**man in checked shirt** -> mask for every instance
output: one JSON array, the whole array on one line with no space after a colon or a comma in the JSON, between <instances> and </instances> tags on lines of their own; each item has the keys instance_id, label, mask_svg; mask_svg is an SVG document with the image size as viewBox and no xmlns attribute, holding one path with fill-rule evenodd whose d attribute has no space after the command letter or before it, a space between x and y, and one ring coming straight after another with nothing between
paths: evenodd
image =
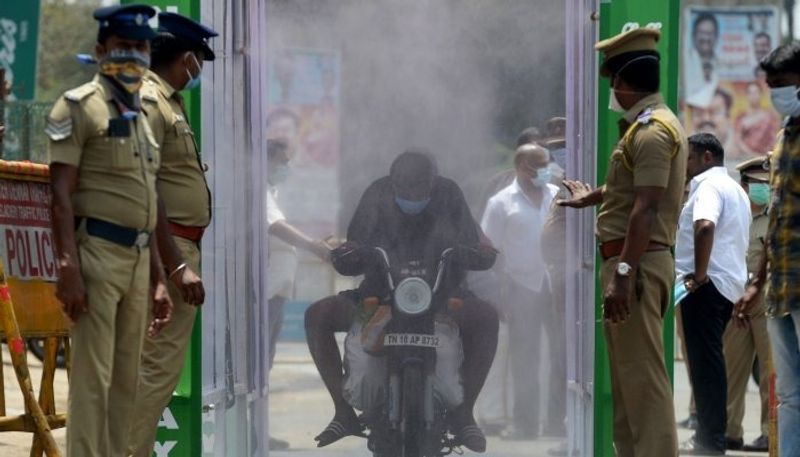
<instances>
[{"instance_id":1,"label":"man in checked shirt","mask_svg":"<svg viewBox=\"0 0 800 457\"><path fill-rule=\"evenodd\" d=\"M760 291L765 288L769 331L777 380L779 443L779 452L782 457L800 457L800 397L800 240L800 156L800 100L798 94L800 83L800 42L794 41L776 49L759 64L767 75L773 106L785 119L784 130L770 160L770 184L772 195L769 212L769 225L765 257L756 276L749 284L742 299L736 304L733 313L733 322L743 327L749 324L747 317L751 309L758 304Z\"/></svg>"}]
</instances>

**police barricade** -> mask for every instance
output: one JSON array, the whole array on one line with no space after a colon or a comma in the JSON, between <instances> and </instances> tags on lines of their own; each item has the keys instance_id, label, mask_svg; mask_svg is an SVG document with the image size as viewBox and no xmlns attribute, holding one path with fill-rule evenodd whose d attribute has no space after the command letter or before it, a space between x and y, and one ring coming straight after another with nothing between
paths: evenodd
<instances>
[{"instance_id":1,"label":"police barricade","mask_svg":"<svg viewBox=\"0 0 800 457\"><path fill-rule=\"evenodd\" d=\"M0 431L17 431L34 433L30 456L60 456L59 452L51 433L51 429L65 427L67 414L56 412L54 386L57 354L60 346L65 349L67 372L69 376L69 324L55 296L55 283L57 276L55 248L51 229L49 171L47 166L25 162L9 162L0 160L0 282L0 335L7 344L16 376L25 401L25 414L10 416L6 414L4 378L0 371ZM38 402L34 395L33 385L26 359L26 339L41 338L44 342L43 372L40 382Z\"/></svg>"}]
</instances>

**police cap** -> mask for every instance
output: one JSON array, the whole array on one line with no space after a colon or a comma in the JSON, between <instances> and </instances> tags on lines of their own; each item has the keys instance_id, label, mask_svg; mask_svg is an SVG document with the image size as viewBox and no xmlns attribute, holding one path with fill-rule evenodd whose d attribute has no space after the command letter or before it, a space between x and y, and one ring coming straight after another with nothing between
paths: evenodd
<instances>
[{"instance_id":1,"label":"police cap","mask_svg":"<svg viewBox=\"0 0 800 457\"><path fill-rule=\"evenodd\" d=\"M159 30L170 34L174 36L178 39L194 46L203 51L205 61L213 61L216 56L208 44L208 39L214 37L219 36L217 32L208 27L180 14L168 12L163 12L158 14L159 22Z\"/></svg>"},{"instance_id":2,"label":"police cap","mask_svg":"<svg viewBox=\"0 0 800 457\"><path fill-rule=\"evenodd\" d=\"M149 20L156 15L156 10L150 6L138 4L120 5L100 8L94 11L93 16L99 23L99 28L98 41L102 41L111 34L122 38L134 40L152 40L156 35L155 31L149 26Z\"/></svg>"},{"instance_id":3,"label":"police cap","mask_svg":"<svg viewBox=\"0 0 800 457\"><path fill-rule=\"evenodd\" d=\"M742 177L746 177L752 179L765 182L769 180L769 157L765 155L746 160L740 163L736 167Z\"/></svg>"},{"instance_id":4,"label":"police cap","mask_svg":"<svg viewBox=\"0 0 800 457\"><path fill-rule=\"evenodd\" d=\"M604 57L600 70L601 76L609 76L620 71L626 64L637 58L659 58L659 54L656 47L661 35L660 31L653 28L645 27L628 31L599 42L595 46L596 50L603 53Z\"/></svg>"}]
</instances>

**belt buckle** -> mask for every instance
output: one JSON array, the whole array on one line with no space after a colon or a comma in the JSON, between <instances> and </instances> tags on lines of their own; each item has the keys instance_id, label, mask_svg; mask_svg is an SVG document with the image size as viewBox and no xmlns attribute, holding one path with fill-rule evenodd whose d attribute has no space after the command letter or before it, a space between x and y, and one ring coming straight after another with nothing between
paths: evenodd
<instances>
[{"instance_id":1,"label":"belt buckle","mask_svg":"<svg viewBox=\"0 0 800 457\"><path fill-rule=\"evenodd\" d=\"M148 246L150 239L150 233L146 231L142 231L137 234L137 235L134 246L138 248L143 248L148 247Z\"/></svg>"}]
</instances>

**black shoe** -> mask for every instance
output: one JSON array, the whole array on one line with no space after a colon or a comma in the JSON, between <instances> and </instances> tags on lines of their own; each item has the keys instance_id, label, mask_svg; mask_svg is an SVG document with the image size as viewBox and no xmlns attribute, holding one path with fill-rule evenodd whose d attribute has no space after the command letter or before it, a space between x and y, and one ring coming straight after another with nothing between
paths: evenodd
<instances>
[{"instance_id":1,"label":"black shoe","mask_svg":"<svg viewBox=\"0 0 800 457\"><path fill-rule=\"evenodd\" d=\"M269 436L269 451L281 451L288 450L290 446L289 442L275 438Z\"/></svg>"},{"instance_id":2,"label":"black shoe","mask_svg":"<svg viewBox=\"0 0 800 457\"><path fill-rule=\"evenodd\" d=\"M766 435L762 435L757 438L751 443L743 446L743 451L758 452L769 452L769 439Z\"/></svg>"},{"instance_id":3,"label":"black shoe","mask_svg":"<svg viewBox=\"0 0 800 457\"><path fill-rule=\"evenodd\" d=\"M742 450L744 446L744 443L743 438L730 438L726 437L726 449L729 450Z\"/></svg>"},{"instance_id":4,"label":"black shoe","mask_svg":"<svg viewBox=\"0 0 800 457\"><path fill-rule=\"evenodd\" d=\"M680 455L711 456L725 456L725 451L711 448L698 443L694 437L689 440L681 444L679 450Z\"/></svg>"},{"instance_id":5,"label":"black shoe","mask_svg":"<svg viewBox=\"0 0 800 457\"><path fill-rule=\"evenodd\" d=\"M680 428L692 430L696 430L698 426L698 420L696 414L691 414L688 418L676 424Z\"/></svg>"}]
</instances>

